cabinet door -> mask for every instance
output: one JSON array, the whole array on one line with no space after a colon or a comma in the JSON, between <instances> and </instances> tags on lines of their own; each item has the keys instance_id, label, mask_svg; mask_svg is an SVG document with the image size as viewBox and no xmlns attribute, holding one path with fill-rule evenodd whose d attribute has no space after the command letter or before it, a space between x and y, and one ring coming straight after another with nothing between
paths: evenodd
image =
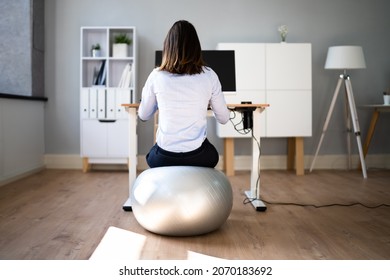
<instances>
[{"instance_id":1,"label":"cabinet door","mask_svg":"<svg viewBox=\"0 0 390 280\"><path fill-rule=\"evenodd\" d=\"M128 132L128 120L120 120L109 122L103 122L96 120L83 120L82 123L81 152L82 156L94 158L112 157L117 158L128 158L128 141L129 137Z\"/></svg>"},{"instance_id":2,"label":"cabinet door","mask_svg":"<svg viewBox=\"0 0 390 280\"><path fill-rule=\"evenodd\" d=\"M266 110L267 118L266 116L267 137L309 137L312 133L312 105L311 88L312 84L311 67L311 44L299 44L279 43L277 44L266 44L266 69L267 101L270 105Z\"/></svg>"},{"instance_id":3,"label":"cabinet door","mask_svg":"<svg viewBox=\"0 0 390 280\"><path fill-rule=\"evenodd\" d=\"M236 81L236 85L237 95L242 90L246 90L265 89L265 44L259 43L220 43L216 46L218 50L235 50Z\"/></svg>"},{"instance_id":4,"label":"cabinet door","mask_svg":"<svg viewBox=\"0 0 390 280\"><path fill-rule=\"evenodd\" d=\"M107 132L106 123L99 122L98 120L82 120L81 125L82 125L81 146L81 152L82 156L89 157L103 157L107 155Z\"/></svg>"},{"instance_id":5,"label":"cabinet door","mask_svg":"<svg viewBox=\"0 0 390 280\"><path fill-rule=\"evenodd\" d=\"M288 90L295 89L311 89L312 85L311 84L312 79L311 74L311 44L297 44L279 43L277 44L266 44L266 80L267 90L280 90L284 89Z\"/></svg>"},{"instance_id":6,"label":"cabinet door","mask_svg":"<svg viewBox=\"0 0 390 280\"><path fill-rule=\"evenodd\" d=\"M305 90L297 90L291 91L286 90L282 91L267 91L267 98L271 105L267 109L266 128L267 126L267 137L309 137L312 133L312 120L311 91Z\"/></svg>"},{"instance_id":7,"label":"cabinet door","mask_svg":"<svg viewBox=\"0 0 390 280\"><path fill-rule=\"evenodd\" d=\"M107 127L107 152L108 156L113 157L123 157L127 158L129 155L129 151L128 146L129 148L128 121L126 120L118 120L114 122L106 123Z\"/></svg>"}]
</instances>

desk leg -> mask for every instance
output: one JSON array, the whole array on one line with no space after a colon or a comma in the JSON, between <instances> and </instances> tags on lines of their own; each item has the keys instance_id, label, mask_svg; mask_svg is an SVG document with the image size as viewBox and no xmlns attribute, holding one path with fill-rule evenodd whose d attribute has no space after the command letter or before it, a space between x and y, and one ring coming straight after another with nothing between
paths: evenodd
<instances>
[{"instance_id":1,"label":"desk leg","mask_svg":"<svg viewBox=\"0 0 390 280\"><path fill-rule=\"evenodd\" d=\"M296 137L295 140L295 163L296 175L304 175L304 144L303 137Z\"/></svg>"},{"instance_id":2,"label":"desk leg","mask_svg":"<svg viewBox=\"0 0 390 280\"><path fill-rule=\"evenodd\" d=\"M374 111L371 120L366 139L364 144L363 151L364 157L367 155L369 146L375 129L379 115L379 111L375 110Z\"/></svg>"},{"instance_id":3,"label":"desk leg","mask_svg":"<svg viewBox=\"0 0 390 280\"><path fill-rule=\"evenodd\" d=\"M295 166L296 174L296 175L301 176L299 175L304 175L304 144L303 137L292 137L288 138L288 144L287 165L287 169L289 170L293 170Z\"/></svg>"},{"instance_id":4,"label":"desk leg","mask_svg":"<svg viewBox=\"0 0 390 280\"><path fill-rule=\"evenodd\" d=\"M288 148L287 155L287 169L289 170L293 170L295 167L295 152L296 154L295 145L295 138L293 137L289 137L288 140L288 145L287 150Z\"/></svg>"},{"instance_id":5,"label":"desk leg","mask_svg":"<svg viewBox=\"0 0 390 280\"><path fill-rule=\"evenodd\" d=\"M233 176L235 175L234 164L234 138L224 138L224 169L227 177L228 176Z\"/></svg>"},{"instance_id":6,"label":"desk leg","mask_svg":"<svg viewBox=\"0 0 390 280\"><path fill-rule=\"evenodd\" d=\"M260 176L260 148L259 150L260 142L260 115L262 111L259 107L253 112L253 134L255 139L252 138L252 161L251 176L250 185L251 183L250 191L246 191L245 194L250 202L254 207L256 211L266 211L266 206L260 199L260 187L261 183Z\"/></svg>"},{"instance_id":7,"label":"desk leg","mask_svg":"<svg viewBox=\"0 0 390 280\"><path fill-rule=\"evenodd\" d=\"M128 211L132 211L131 196L132 185L133 185L136 178L137 164L137 147L138 149L137 140L137 135L136 131L137 119L136 108L130 108L128 109L129 119L129 196L127 200L123 206L123 210Z\"/></svg>"}]
</instances>

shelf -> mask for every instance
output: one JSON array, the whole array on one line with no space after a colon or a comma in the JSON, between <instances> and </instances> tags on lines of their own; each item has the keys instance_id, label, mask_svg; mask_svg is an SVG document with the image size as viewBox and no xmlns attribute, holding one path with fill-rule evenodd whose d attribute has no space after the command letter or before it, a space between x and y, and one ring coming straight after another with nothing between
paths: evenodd
<instances>
[{"instance_id":1,"label":"shelf","mask_svg":"<svg viewBox=\"0 0 390 280\"><path fill-rule=\"evenodd\" d=\"M115 61L127 61L131 60L130 61L134 60L134 57L130 56L132 57L128 56L130 57L109 57L108 60Z\"/></svg>"},{"instance_id":2,"label":"shelf","mask_svg":"<svg viewBox=\"0 0 390 280\"><path fill-rule=\"evenodd\" d=\"M91 27L83 27L81 31L81 87L90 87L96 85L97 80L102 82L98 82L97 84L106 86L107 87L118 87L121 83L122 75L129 63L131 69L135 69L135 29L132 27L99 27L95 28ZM115 37L120 34L125 34L132 40L132 44L128 46L128 57L113 57L113 45ZM94 44L99 44L101 47L101 55L93 58L91 49ZM124 87L134 86L135 80L134 72L131 75L131 83L129 84L127 79L127 85ZM99 76L104 73L104 77ZM102 68L104 63L105 70Z\"/></svg>"},{"instance_id":3,"label":"shelf","mask_svg":"<svg viewBox=\"0 0 390 280\"><path fill-rule=\"evenodd\" d=\"M134 27L103 27L82 27L80 33L80 116L81 154L84 166L93 163L128 163L128 115L121 104L134 102L136 93L136 32ZM132 44L127 46L127 56L119 57L113 57L113 45L115 37L120 34L125 34L132 40ZM92 56L92 45L100 44L101 52L99 56Z\"/></svg>"}]
</instances>

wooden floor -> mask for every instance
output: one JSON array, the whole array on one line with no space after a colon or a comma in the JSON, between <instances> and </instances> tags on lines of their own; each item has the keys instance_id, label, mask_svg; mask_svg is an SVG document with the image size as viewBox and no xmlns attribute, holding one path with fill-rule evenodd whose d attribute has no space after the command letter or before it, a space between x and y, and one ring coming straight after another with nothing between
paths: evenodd
<instances>
[{"instance_id":1,"label":"wooden floor","mask_svg":"<svg viewBox=\"0 0 390 280\"><path fill-rule=\"evenodd\" d=\"M256 212L251 204L244 204L244 191L249 190L249 172L236 172L235 176L229 178L234 190L234 203L232 212L226 223L217 231L202 236L179 238L159 236L148 232L139 225L131 212L122 211L122 205L128 197L128 175L126 171L93 171L85 174L78 170L45 170L39 173L0 188L0 259L88 259L110 226L118 227L146 236L146 241L141 255L141 259L186 259L188 251L226 259L306 260L311 259L365 259L390 259L390 206L384 206L369 208L359 204L351 206L330 206L317 208L312 206L302 206L297 204L312 205L348 204L359 203L372 207L384 204L390 205L390 170L369 170L368 179L364 180L359 171L314 171L304 176L296 176L293 172L283 171L261 171L261 198L267 201L267 212Z\"/></svg>"}]
</instances>

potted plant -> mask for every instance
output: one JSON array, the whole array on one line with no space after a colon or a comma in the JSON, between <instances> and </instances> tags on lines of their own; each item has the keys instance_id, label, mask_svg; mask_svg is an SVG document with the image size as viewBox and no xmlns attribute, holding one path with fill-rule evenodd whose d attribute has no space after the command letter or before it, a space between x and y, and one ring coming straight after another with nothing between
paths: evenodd
<instances>
[{"instance_id":1,"label":"potted plant","mask_svg":"<svg viewBox=\"0 0 390 280\"><path fill-rule=\"evenodd\" d=\"M101 47L99 43L92 45L91 50L92 57L100 57L100 55Z\"/></svg>"},{"instance_id":2,"label":"potted plant","mask_svg":"<svg viewBox=\"0 0 390 280\"><path fill-rule=\"evenodd\" d=\"M283 43L287 42L286 41L286 39L288 32L288 26L286 25L283 25L279 26L278 30L280 34L282 42Z\"/></svg>"},{"instance_id":3,"label":"potted plant","mask_svg":"<svg viewBox=\"0 0 390 280\"><path fill-rule=\"evenodd\" d=\"M114 37L113 52L113 57L127 57L128 55L128 47L132 42L132 40L126 35L128 34L121 33L123 34L119 34Z\"/></svg>"}]
</instances>

